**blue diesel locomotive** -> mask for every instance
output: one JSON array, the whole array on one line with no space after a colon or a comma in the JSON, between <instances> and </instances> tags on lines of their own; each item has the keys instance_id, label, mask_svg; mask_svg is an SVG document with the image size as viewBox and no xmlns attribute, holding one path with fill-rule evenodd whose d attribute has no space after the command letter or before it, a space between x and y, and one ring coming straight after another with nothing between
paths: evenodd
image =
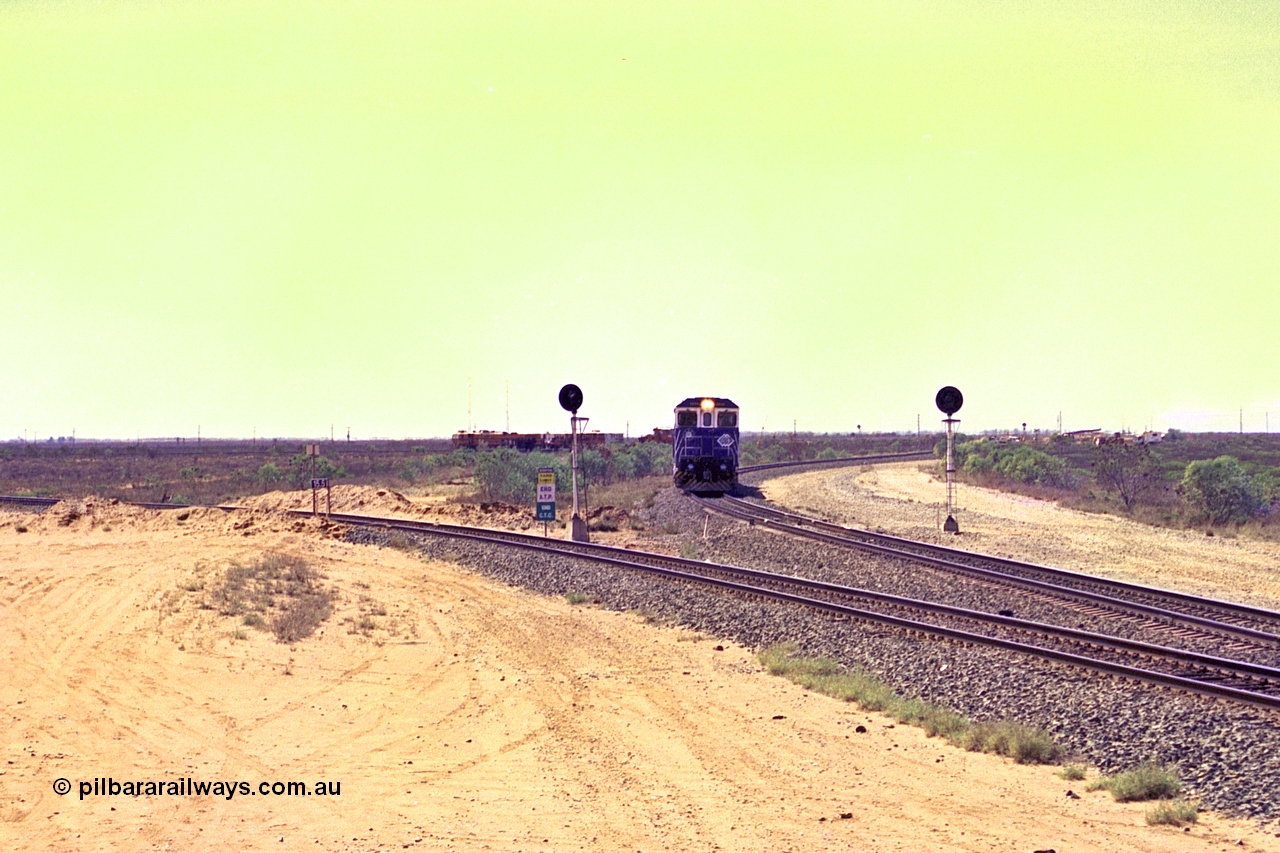
<instances>
[{"instance_id":1,"label":"blue diesel locomotive","mask_svg":"<svg viewBox=\"0 0 1280 853\"><path fill-rule=\"evenodd\" d=\"M675 409L675 425L673 433L673 475L675 485L688 491L707 492L723 492L732 490L737 483L739 448L738 407L728 398L694 397L683 401Z\"/></svg>"}]
</instances>

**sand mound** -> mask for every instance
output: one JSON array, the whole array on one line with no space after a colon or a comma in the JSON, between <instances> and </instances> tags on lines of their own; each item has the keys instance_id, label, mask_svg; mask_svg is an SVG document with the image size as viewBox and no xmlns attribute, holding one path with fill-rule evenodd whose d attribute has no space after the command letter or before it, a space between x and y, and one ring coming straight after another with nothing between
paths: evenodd
<instances>
[{"instance_id":1,"label":"sand mound","mask_svg":"<svg viewBox=\"0 0 1280 853\"><path fill-rule=\"evenodd\" d=\"M375 515L418 515L422 512L415 504L403 495L391 489L352 485L339 485L333 487L328 493L329 509L334 512ZM312 492L308 489L295 491L273 491L241 503L241 505L254 510L263 511L312 510ZM326 493L320 490L317 494L319 510L323 512L326 507Z\"/></svg>"},{"instance_id":2,"label":"sand mound","mask_svg":"<svg viewBox=\"0 0 1280 853\"><path fill-rule=\"evenodd\" d=\"M363 515L420 519L463 525L527 530L534 522L533 508L497 502L465 503L415 501L392 489L370 486L340 485L331 488L329 509L333 512ZM243 502L242 506L253 512L284 512L292 510L312 511L312 496L310 490L288 492L274 491ZM318 495L318 506L321 513L326 510L325 494L321 491Z\"/></svg>"},{"instance_id":3,"label":"sand mound","mask_svg":"<svg viewBox=\"0 0 1280 853\"><path fill-rule=\"evenodd\" d=\"M22 514L22 526L35 530L44 531L66 528L76 532L92 530L96 528L127 527L143 526L155 517L156 511L146 509L111 498L91 496L83 499L62 500L38 515Z\"/></svg>"}]
</instances>

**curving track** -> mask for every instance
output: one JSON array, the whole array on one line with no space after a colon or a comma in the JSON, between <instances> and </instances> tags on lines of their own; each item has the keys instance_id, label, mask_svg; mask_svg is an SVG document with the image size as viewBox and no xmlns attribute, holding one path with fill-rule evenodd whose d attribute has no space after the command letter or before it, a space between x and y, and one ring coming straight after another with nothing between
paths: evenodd
<instances>
[{"instance_id":1,"label":"curving track","mask_svg":"<svg viewBox=\"0 0 1280 853\"><path fill-rule=\"evenodd\" d=\"M1213 642L1238 651L1260 651L1268 656L1280 653L1280 613L1246 605L1202 597L1120 581L861 530L731 497L717 499L697 498L704 509L785 534L902 559L960 575L1022 589L1028 595L1045 595L1077 602L1078 606L1112 618L1119 615L1148 620L1147 626L1181 639L1199 635L1213 637Z\"/></svg>"},{"instance_id":2,"label":"curving track","mask_svg":"<svg viewBox=\"0 0 1280 853\"><path fill-rule=\"evenodd\" d=\"M742 596L765 598L825 611L835 619L873 622L953 641L993 646L1071 665L1272 709L1280 709L1280 668L1099 634L780 574L596 544L575 542L507 531L372 516L332 514L332 521L417 535L442 536L583 558L661 577L674 582L711 586ZM1276 647L1280 647L1280 636L1273 636Z\"/></svg>"},{"instance_id":3,"label":"curving track","mask_svg":"<svg viewBox=\"0 0 1280 853\"><path fill-rule=\"evenodd\" d=\"M515 532L383 517L336 513L329 517L339 523L426 536L441 536L545 552L594 561L676 582L719 588L736 595L774 600L827 612L835 619L871 622L955 642L993 646L1044 659L1270 709L1280 709L1280 668L1161 644L1153 644L881 593L793 576L602 545L547 538ZM1156 624L1182 624L1267 648L1273 661L1280 644L1280 630L1267 630L1280 625L1280 614L1200 599L1232 613L1233 622L1213 623L1212 619L1170 610L1161 615ZM849 529L817 530L826 523L800 517L734 499L702 500L701 505L788 533L854 545L854 539L842 539ZM1134 608L1146 618L1155 618L1151 606L1113 599L1109 606L1119 609ZM46 508L57 501L39 498L0 498L0 502ZM899 551L893 556L938 562L945 558ZM1023 570L1071 574L1021 563ZM1060 587L1057 595L1080 596L1081 591ZM1195 597L1152 591L1179 601ZM1010 582L1023 585L1032 581L1016 576ZM1089 601L1096 606L1100 594L1089 593ZM973 556L967 552L954 552L948 557ZM1238 625L1238 621L1252 619L1254 626ZM297 509L289 514L305 516L311 513ZM170 505L148 505L152 508L178 508Z\"/></svg>"}]
</instances>

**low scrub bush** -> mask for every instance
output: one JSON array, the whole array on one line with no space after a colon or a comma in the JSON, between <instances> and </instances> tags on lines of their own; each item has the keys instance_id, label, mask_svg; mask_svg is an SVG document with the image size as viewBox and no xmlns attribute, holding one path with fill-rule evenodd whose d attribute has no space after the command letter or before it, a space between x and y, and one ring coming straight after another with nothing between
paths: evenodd
<instances>
[{"instance_id":1,"label":"low scrub bush","mask_svg":"<svg viewBox=\"0 0 1280 853\"><path fill-rule=\"evenodd\" d=\"M302 558L283 554L268 554L251 564L232 563L219 582L206 590L204 606L225 615L242 617L242 624L260 629L269 627L279 642L292 643L311 635L322 622L332 614L336 591L323 585L323 576L317 572Z\"/></svg>"},{"instance_id":2,"label":"low scrub bush","mask_svg":"<svg viewBox=\"0 0 1280 853\"><path fill-rule=\"evenodd\" d=\"M1074 486L1076 479L1064 460L1022 443L1005 444L980 439L961 443L954 447L954 460L957 468L978 479L994 477L1003 478L1016 484L1069 488ZM940 441L936 453L945 459L945 441Z\"/></svg>"},{"instance_id":3,"label":"low scrub bush","mask_svg":"<svg viewBox=\"0 0 1280 853\"><path fill-rule=\"evenodd\" d=\"M1173 771L1165 767L1149 763L1127 771L1102 777L1090 783L1087 790L1108 790L1116 801L1124 802L1174 798L1181 791L1181 782Z\"/></svg>"},{"instance_id":4,"label":"low scrub bush","mask_svg":"<svg viewBox=\"0 0 1280 853\"><path fill-rule=\"evenodd\" d=\"M1224 454L1212 460L1197 460L1188 464L1179 485L1179 490L1189 504L1196 508L1213 524L1246 521L1258 514L1265 504L1264 483L1248 475L1238 459Z\"/></svg>"},{"instance_id":5,"label":"low scrub bush","mask_svg":"<svg viewBox=\"0 0 1280 853\"><path fill-rule=\"evenodd\" d=\"M977 724L972 725L960 734L960 744L969 750L999 754L1012 758L1019 764L1046 764L1055 762L1060 755L1060 749L1047 732L1008 720Z\"/></svg>"},{"instance_id":6,"label":"low scrub bush","mask_svg":"<svg viewBox=\"0 0 1280 853\"><path fill-rule=\"evenodd\" d=\"M1184 800L1159 804L1148 810L1146 814L1146 822L1150 825L1163 825L1182 826L1183 824L1196 823L1198 819L1198 805Z\"/></svg>"}]
</instances>

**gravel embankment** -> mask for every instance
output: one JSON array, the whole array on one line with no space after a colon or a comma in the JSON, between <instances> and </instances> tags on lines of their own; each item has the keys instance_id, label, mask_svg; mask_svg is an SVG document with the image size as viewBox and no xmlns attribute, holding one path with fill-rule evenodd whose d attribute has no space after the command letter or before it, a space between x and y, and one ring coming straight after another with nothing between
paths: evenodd
<instances>
[{"instance_id":1,"label":"gravel embankment","mask_svg":"<svg viewBox=\"0 0 1280 853\"><path fill-rule=\"evenodd\" d=\"M1208 698L1174 692L1039 661L998 650L923 639L881 626L832 621L831 617L797 608L740 598L576 559L424 536L423 552L430 557L455 561L501 581L551 595L584 592L608 608L634 611L754 648L785 641L795 642L807 654L829 656L847 667L870 670L902 691L955 709L976 720L1011 718L1048 730L1077 759L1108 773L1148 761L1175 765L1188 788L1205 807L1268 821L1280 819L1280 715L1242 708ZM667 550L685 545L705 560L794 572L804 566L841 582L919 597L926 588L956 587L948 592L965 606L1001 609L990 590L960 590L953 577L945 583L918 570L906 571L900 561L848 554L715 518L708 522L697 504L673 489L661 493L644 520L648 530L669 531L654 539ZM386 533L356 528L348 535L354 541L385 545ZM1061 619L1079 619L1068 610Z\"/></svg>"}]
</instances>

